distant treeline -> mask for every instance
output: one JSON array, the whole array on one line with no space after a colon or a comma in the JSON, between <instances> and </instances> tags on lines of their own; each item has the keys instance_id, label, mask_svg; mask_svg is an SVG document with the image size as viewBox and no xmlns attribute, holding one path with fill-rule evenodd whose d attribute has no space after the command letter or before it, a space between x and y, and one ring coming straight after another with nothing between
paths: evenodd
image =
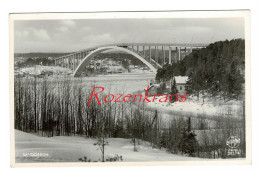
<instances>
[{"instance_id":1,"label":"distant treeline","mask_svg":"<svg viewBox=\"0 0 260 175\"><path fill-rule=\"evenodd\" d=\"M33 53L16 53L15 52L14 57L18 57L31 58L37 58L35 57L43 58L54 57L58 57L70 54L71 53L40 53L37 52Z\"/></svg>"},{"instance_id":2,"label":"distant treeline","mask_svg":"<svg viewBox=\"0 0 260 175\"><path fill-rule=\"evenodd\" d=\"M50 60L46 58L41 58L35 59L29 58L27 59L23 62L19 62L16 64L19 68L24 67L32 66L37 65L51 66L55 64L55 61L54 60Z\"/></svg>"},{"instance_id":3,"label":"distant treeline","mask_svg":"<svg viewBox=\"0 0 260 175\"><path fill-rule=\"evenodd\" d=\"M189 80L186 86L190 86L188 93L195 94L199 97L199 94L206 94L214 96L220 96L225 99L227 98L232 99L236 98L243 97L244 93L245 73L245 39L234 39L236 40L227 41L229 40L216 42L206 47L199 50L194 51L188 55L182 60L171 65L167 64L157 71L156 80L160 82L164 82L169 80L174 76L189 76Z\"/></svg>"}]
</instances>

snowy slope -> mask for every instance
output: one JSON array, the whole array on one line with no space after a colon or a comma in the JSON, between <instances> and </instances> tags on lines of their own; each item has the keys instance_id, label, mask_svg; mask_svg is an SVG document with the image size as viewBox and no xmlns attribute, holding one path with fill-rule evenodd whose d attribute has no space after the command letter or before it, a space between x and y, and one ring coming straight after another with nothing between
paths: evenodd
<instances>
[{"instance_id":1,"label":"snowy slope","mask_svg":"<svg viewBox=\"0 0 260 175\"><path fill-rule=\"evenodd\" d=\"M93 161L96 161L101 158L101 153L97 146L94 146L95 140L89 138L73 136L58 136L50 138L42 137L16 130L15 131L15 155L17 163L26 162L77 162L79 158L81 158L85 156ZM123 157L123 161L129 162L136 161L166 161L197 160L201 160L203 159L189 157L167 153L165 150L161 150L153 149L148 142L142 142L138 148L138 152L133 152L133 146L130 139L114 138L110 138L106 140L110 143L105 150L105 157L114 157L116 154ZM48 156L37 157L29 157L27 153L41 153L48 154Z\"/></svg>"}]
</instances>

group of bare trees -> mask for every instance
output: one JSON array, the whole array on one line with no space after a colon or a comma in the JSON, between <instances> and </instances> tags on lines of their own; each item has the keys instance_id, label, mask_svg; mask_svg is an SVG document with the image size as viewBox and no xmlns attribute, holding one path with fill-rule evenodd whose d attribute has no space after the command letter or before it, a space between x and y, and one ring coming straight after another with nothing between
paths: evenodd
<instances>
[{"instance_id":1,"label":"group of bare trees","mask_svg":"<svg viewBox=\"0 0 260 175\"><path fill-rule=\"evenodd\" d=\"M72 80L69 78L65 78L61 80L57 80L44 78L15 78L14 104L15 108L15 128L27 132L35 132L50 137L56 135L84 135L88 137L94 137L103 133L105 133L105 137L136 137L141 138L145 137L145 131L147 127L151 128L155 125L150 123L150 119L155 115L155 111L146 111L141 107L133 103L103 103L100 106L94 99L89 106L87 105L94 85L86 88L80 80Z\"/></svg>"},{"instance_id":2,"label":"group of bare trees","mask_svg":"<svg viewBox=\"0 0 260 175\"><path fill-rule=\"evenodd\" d=\"M213 128L208 119L201 117L193 118L174 115L171 119L164 121L157 110L149 109L142 103L103 103L100 106L95 99L91 104L87 106L94 84L90 87L85 87L81 79L75 79L65 78L61 79L35 78L15 78L14 96L15 118L15 129L27 132L32 132L40 134L47 137L58 136L62 135L67 136L80 135L88 137L97 138L97 143L103 155L104 150L107 143L106 138L112 137L127 138L132 140L134 147L134 151L138 151L137 145L144 141L150 142L152 147L161 148L165 148L170 152L177 154L183 151L183 143L191 130L198 129L203 130ZM214 127L223 128L231 128L230 124L238 123L232 127L236 127L240 122L236 120L225 120L219 118L215 120Z\"/></svg>"}]
</instances>

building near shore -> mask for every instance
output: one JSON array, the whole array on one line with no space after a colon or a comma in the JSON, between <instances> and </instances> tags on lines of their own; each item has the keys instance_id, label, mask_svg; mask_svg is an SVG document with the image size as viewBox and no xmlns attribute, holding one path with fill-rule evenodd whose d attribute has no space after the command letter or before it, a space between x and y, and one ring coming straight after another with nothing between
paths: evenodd
<instances>
[{"instance_id":1,"label":"building near shore","mask_svg":"<svg viewBox=\"0 0 260 175\"><path fill-rule=\"evenodd\" d=\"M172 85L174 78L176 83L176 87L177 89L179 94L186 94L187 90L187 85L186 85L188 80L188 76L174 76L172 80L171 85Z\"/></svg>"}]
</instances>

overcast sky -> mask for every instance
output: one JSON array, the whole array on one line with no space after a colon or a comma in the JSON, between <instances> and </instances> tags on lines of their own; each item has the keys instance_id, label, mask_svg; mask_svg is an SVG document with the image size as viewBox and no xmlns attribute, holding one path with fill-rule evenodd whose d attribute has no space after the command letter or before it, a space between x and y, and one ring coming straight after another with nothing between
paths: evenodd
<instances>
[{"instance_id":1,"label":"overcast sky","mask_svg":"<svg viewBox=\"0 0 260 175\"><path fill-rule=\"evenodd\" d=\"M14 49L16 53L35 52L70 52L79 50L98 45L122 42L168 42L187 43L209 43L221 40L239 38L244 38L244 20L241 18L221 18L216 19L106 19L64 20L53 20L37 21L33 20L23 21L14 21Z\"/></svg>"}]
</instances>

